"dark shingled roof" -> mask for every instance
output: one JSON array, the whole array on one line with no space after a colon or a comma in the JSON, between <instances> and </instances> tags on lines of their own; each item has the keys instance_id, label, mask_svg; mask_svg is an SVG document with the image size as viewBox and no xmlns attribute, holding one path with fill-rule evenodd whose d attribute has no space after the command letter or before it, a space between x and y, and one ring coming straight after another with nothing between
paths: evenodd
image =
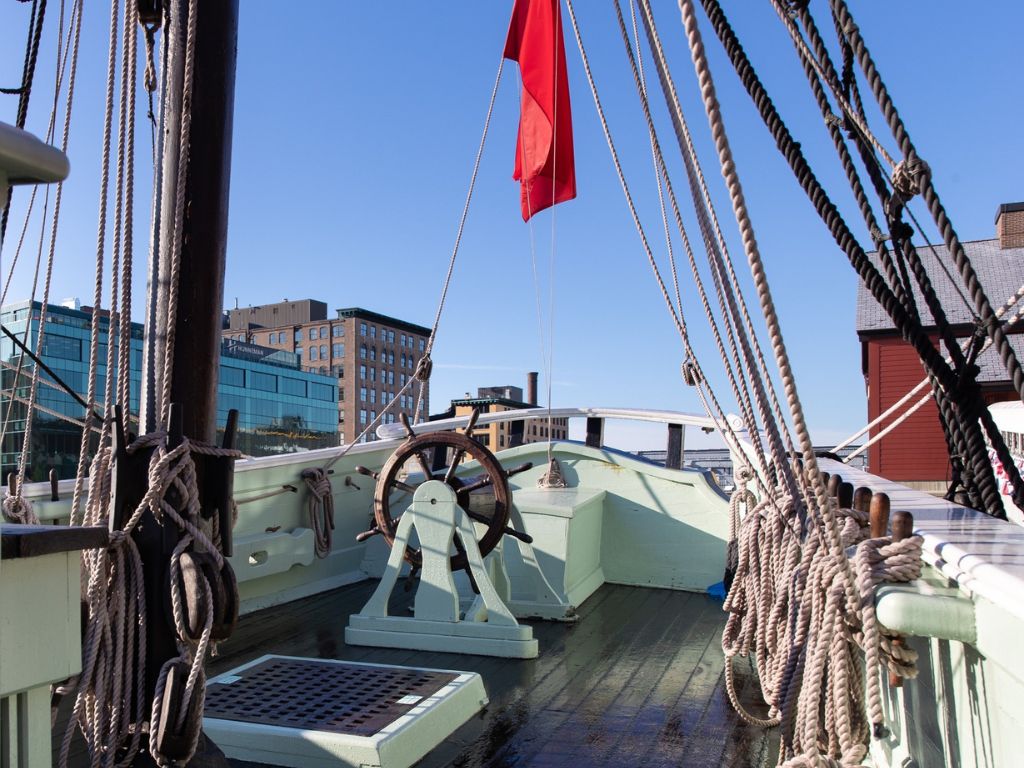
<instances>
[{"instance_id":1,"label":"dark shingled roof","mask_svg":"<svg viewBox=\"0 0 1024 768\"><path fill-rule=\"evenodd\" d=\"M1024 285L1024 248L1000 248L998 239L962 243L992 306L997 310ZM945 246L935 244L933 253L931 247L919 247L918 252L931 278L933 286L950 322L954 324L973 324L973 303ZM856 307L856 331L860 334L882 333L895 330L893 324L884 310L874 299L862 283L858 283ZM981 372L978 381L1002 381L1008 378L996 351L990 348L977 359ZM934 322L915 283L914 290L915 298L925 326L934 326ZM1024 336L1015 334L1010 336L1011 345L1019 359L1024 359ZM938 264L935 253L941 259L955 281L955 285ZM965 306L960 291L971 304L971 309ZM877 253L869 253L869 257L877 265ZM1022 301L1010 314L1024 306Z\"/></svg>"}]
</instances>

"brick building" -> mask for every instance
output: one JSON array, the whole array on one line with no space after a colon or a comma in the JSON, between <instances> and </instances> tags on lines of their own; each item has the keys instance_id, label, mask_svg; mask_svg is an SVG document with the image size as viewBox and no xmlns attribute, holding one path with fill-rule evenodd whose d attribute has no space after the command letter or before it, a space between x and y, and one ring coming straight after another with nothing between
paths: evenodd
<instances>
[{"instance_id":1,"label":"brick building","mask_svg":"<svg viewBox=\"0 0 1024 768\"><path fill-rule=\"evenodd\" d=\"M926 373L916 353L899 335L885 312L861 283L857 296L856 328L862 349L862 365L868 396L868 421L874 420L920 382ZM944 491L950 478L949 457L936 406L932 400L868 450L868 469L877 474L933 492ZM996 239L962 243L993 307L998 308L1024 284L1024 202L999 206L996 216ZM945 247L937 244L934 248L919 248L918 253L930 276L939 299L960 341L970 337L975 330L973 304ZM982 395L987 403L1019 399L994 348L990 347L977 359ZM1019 359L1024 359L1024 327L1008 330L1011 345ZM925 328L934 331L934 322L915 284L915 298ZM872 436L890 424L894 416L871 431ZM948 277L937 262L936 253L954 279ZM936 330L932 334L933 344L940 346Z\"/></svg>"},{"instance_id":2,"label":"brick building","mask_svg":"<svg viewBox=\"0 0 1024 768\"><path fill-rule=\"evenodd\" d=\"M537 407L537 373L531 371L528 375L528 393L524 401L522 388L510 385L478 388L477 397L453 399L447 412L431 416L432 420L469 415L475 407L481 414ZM516 424L511 422L477 425L471 436L494 452L519 444L545 441L549 439L548 422L546 418L533 418ZM564 440L568 438L568 418L553 418L551 424L549 437L553 440Z\"/></svg>"},{"instance_id":3,"label":"brick building","mask_svg":"<svg viewBox=\"0 0 1024 768\"><path fill-rule=\"evenodd\" d=\"M428 328L359 308L337 309L334 317L328 318L327 305L319 301L307 299L233 309L226 313L225 337L291 352L300 356L304 369L334 375L338 380L338 429L342 443L354 440L404 386L414 374L430 333ZM418 387L414 386L384 418L384 423L395 422L403 412L414 422ZM429 385L426 385L420 416L429 413ZM364 440L376 440L372 430Z\"/></svg>"}]
</instances>

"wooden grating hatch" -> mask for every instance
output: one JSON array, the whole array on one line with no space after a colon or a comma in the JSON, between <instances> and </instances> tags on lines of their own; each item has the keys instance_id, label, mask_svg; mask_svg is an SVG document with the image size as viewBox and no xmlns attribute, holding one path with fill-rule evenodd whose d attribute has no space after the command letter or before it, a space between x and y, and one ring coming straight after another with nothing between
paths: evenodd
<instances>
[{"instance_id":1,"label":"wooden grating hatch","mask_svg":"<svg viewBox=\"0 0 1024 768\"><path fill-rule=\"evenodd\" d=\"M205 718L360 736L373 736L456 679L455 673L400 667L374 666L325 660L282 657L271 657L266 660L211 681L207 687Z\"/></svg>"}]
</instances>

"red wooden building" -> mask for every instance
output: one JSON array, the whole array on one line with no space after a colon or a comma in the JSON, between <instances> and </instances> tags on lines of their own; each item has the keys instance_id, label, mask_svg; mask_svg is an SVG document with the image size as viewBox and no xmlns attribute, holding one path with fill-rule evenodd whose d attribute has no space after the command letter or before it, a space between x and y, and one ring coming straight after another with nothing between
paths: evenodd
<instances>
[{"instance_id":1,"label":"red wooden building","mask_svg":"<svg viewBox=\"0 0 1024 768\"><path fill-rule=\"evenodd\" d=\"M866 382L869 421L873 420L905 395L924 378L925 372L915 352L899 335L888 316L862 284L858 286L856 328L862 347L862 368ZM868 450L868 468L871 472L930 491L944 491L950 476L949 457L935 403L930 401ZM993 306L998 308L1024 286L1024 203L1000 205L996 218L996 239L964 243L965 250ZM935 246L934 255L928 247L918 250L947 316L961 339L969 338L975 328L972 302L945 247ZM988 403L1018 398L995 351L990 348L978 358L983 396ZM1010 341L1019 359L1024 360L1024 336L1020 335L1021 328L1010 330ZM920 293L914 292L925 326L935 326ZM917 395L905 406L872 430L872 436L893 422L907 407L918 400ZM1023 301L1006 314L1009 319L1024 306ZM942 260L952 279L943 270L937 259ZM937 332L932 339L938 345Z\"/></svg>"}]
</instances>

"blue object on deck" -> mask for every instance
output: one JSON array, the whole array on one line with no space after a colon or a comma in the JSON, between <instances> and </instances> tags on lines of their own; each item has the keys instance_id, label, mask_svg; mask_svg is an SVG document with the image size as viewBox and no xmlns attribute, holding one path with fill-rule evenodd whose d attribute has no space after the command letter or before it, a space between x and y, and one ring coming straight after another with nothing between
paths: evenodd
<instances>
[{"instance_id":1,"label":"blue object on deck","mask_svg":"<svg viewBox=\"0 0 1024 768\"><path fill-rule=\"evenodd\" d=\"M706 591L709 596L724 601L727 593L724 582L720 581L708 587Z\"/></svg>"}]
</instances>

